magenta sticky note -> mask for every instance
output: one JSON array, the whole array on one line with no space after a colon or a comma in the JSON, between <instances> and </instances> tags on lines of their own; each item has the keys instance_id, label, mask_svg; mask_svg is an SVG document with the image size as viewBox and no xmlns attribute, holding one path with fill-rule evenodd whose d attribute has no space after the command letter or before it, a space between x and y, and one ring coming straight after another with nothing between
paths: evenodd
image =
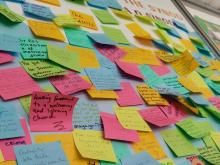
<instances>
[{"instance_id":1,"label":"magenta sticky note","mask_svg":"<svg viewBox=\"0 0 220 165\"><path fill-rule=\"evenodd\" d=\"M104 137L107 139L120 140L122 141L135 142L139 141L139 139L137 131L133 130L129 130L122 127L117 119L117 117L115 115L104 112L101 112L100 115L103 123L104 129Z\"/></svg>"},{"instance_id":2,"label":"magenta sticky note","mask_svg":"<svg viewBox=\"0 0 220 165\"><path fill-rule=\"evenodd\" d=\"M161 65L157 66L155 65L151 65L150 67L158 76L162 76L167 74L171 72L170 67L169 69L168 65L166 65L162 62L160 60Z\"/></svg>"}]
</instances>

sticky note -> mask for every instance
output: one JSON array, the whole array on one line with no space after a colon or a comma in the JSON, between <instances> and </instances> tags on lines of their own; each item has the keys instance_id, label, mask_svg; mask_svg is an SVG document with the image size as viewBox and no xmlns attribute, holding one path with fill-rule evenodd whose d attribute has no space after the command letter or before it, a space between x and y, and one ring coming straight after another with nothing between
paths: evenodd
<instances>
[{"instance_id":1,"label":"sticky note","mask_svg":"<svg viewBox=\"0 0 220 165\"><path fill-rule=\"evenodd\" d=\"M151 65L150 67L158 76L162 76L167 75L170 73L171 73L171 69L167 66L169 65L165 65L162 61L160 61L160 65Z\"/></svg>"},{"instance_id":2,"label":"sticky note","mask_svg":"<svg viewBox=\"0 0 220 165\"><path fill-rule=\"evenodd\" d=\"M42 40L35 39L29 38L19 38L20 53L23 59L48 59L47 52L47 42Z\"/></svg>"},{"instance_id":3,"label":"sticky note","mask_svg":"<svg viewBox=\"0 0 220 165\"><path fill-rule=\"evenodd\" d=\"M185 106L185 107L194 113L198 115L199 113L199 109L193 105L189 103L186 99L187 98L185 98L182 96L178 96L177 98L178 102Z\"/></svg>"},{"instance_id":4,"label":"sticky note","mask_svg":"<svg viewBox=\"0 0 220 165\"><path fill-rule=\"evenodd\" d=\"M196 69L199 65L198 63L188 51L184 52L182 56L177 60L171 63L172 66L177 73L181 76L186 75L190 73Z\"/></svg>"},{"instance_id":5,"label":"sticky note","mask_svg":"<svg viewBox=\"0 0 220 165\"><path fill-rule=\"evenodd\" d=\"M30 127L31 131L35 132L44 131L52 132L67 131L72 131L72 118L73 110L75 105L78 100L78 98L60 94L56 93L44 92L33 92L32 97L30 109Z\"/></svg>"},{"instance_id":6,"label":"sticky note","mask_svg":"<svg viewBox=\"0 0 220 165\"><path fill-rule=\"evenodd\" d=\"M207 101L209 100L207 100L200 94L190 94L189 97L195 104L202 105L208 105L211 104Z\"/></svg>"},{"instance_id":7,"label":"sticky note","mask_svg":"<svg viewBox=\"0 0 220 165\"><path fill-rule=\"evenodd\" d=\"M0 7L0 14L4 16L9 20L12 22L19 23L23 22L25 19L23 16L19 15L11 10L11 9L6 6L1 4Z\"/></svg>"},{"instance_id":8,"label":"sticky note","mask_svg":"<svg viewBox=\"0 0 220 165\"><path fill-rule=\"evenodd\" d=\"M80 100L76 105L76 106L73 113L73 125L74 129L87 130L102 130L102 125L99 113L100 113L100 111L97 104L96 103L92 103Z\"/></svg>"},{"instance_id":9,"label":"sticky note","mask_svg":"<svg viewBox=\"0 0 220 165\"><path fill-rule=\"evenodd\" d=\"M121 10L111 9L112 12L119 17L129 20L132 20L133 16L126 10Z\"/></svg>"},{"instance_id":10,"label":"sticky note","mask_svg":"<svg viewBox=\"0 0 220 165\"><path fill-rule=\"evenodd\" d=\"M25 2L25 3L22 4L22 7L25 14L33 16L38 17L45 19L49 19L50 20L54 18L55 16L51 11L49 7L47 7L35 4Z\"/></svg>"},{"instance_id":11,"label":"sticky note","mask_svg":"<svg viewBox=\"0 0 220 165\"><path fill-rule=\"evenodd\" d=\"M5 162L0 162L0 165L17 165L16 161L3 161Z\"/></svg>"},{"instance_id":12,"label":"sticky note","mask_svg":"<svg viewBox=\"0 0 220 165\"><path fill-rule=\"evenodd\" d=\"M2 151L5 161L8 160L16 160L16 159L13 147L18 145L22 145L31 144L32 141L31 140L30 134L26 123L25 119L20 119L20 122L24 131L25 135L26 136L21 137L5 139L2 139L0 142L0 147Z\"/></svg>"},{"instance_id":13,"label":"sticky note","mask_svg":"<svg viewBox=\"0 0 220 165\"><path fill-rule=\"evenodd\" d=\"M165 158L167 159L160 160L161 165L175 165L174 161L170 158Z\"/></svg>"},{"instance_id":14,"label":"sticky note","mask_svg":"<svg viewBox=\"0 0 220 165\"><path fill-rule=\"evenodd\" d=\"M118 9L118 10L122 10L123 8L119 2L117 1L119 0L106 0L106 2L109 8Z\"/></svg>"},{"instance_id":15,"label":"sticky note","mask_svg":"<svg viewBox=\"0 0 220 165\"><path fill-rule=\"evenodd\" d=\"M4 158L1 150L0 151L0 162L4 162Z\"/></svg>"},{"instance_id":16,"label":"sticky note","mask_svg":"<svg viewBox=\"0 0 220 165\"><path fill-rule=\"evenodd\" d=\"M87 33L88 32L78 29L68 28L64 28L64 30L70 45L75 45L81 47L89 48L93 48L92 41L88 38Z\"/></svg>"},{"instance_id":17,"label":"sticky note","mask_svg":"<svg viewBox=\"0 0 220 165\"><path fill-rule=\"evenodd\" d=\"M169 63L175 61L180 58L180 56L176 56L166 51L160 50L155 50L154 53L155 55L159 57L159 58L165 62Z\"/></svg>"},{"instance_id":18,"label":"sticky note","mask_svg":"<svg viewBox=\"0 0 220 165\"><path fill-rule=\"evenodd\" d=\"M24 136L24 132L20 123L20 121L18 117L14 112L9 109L4 108L6 107L1 106L0 113L0 117L1 121L0 124L0 139L4 139L11 138L20 137Z\"/></svg>"},{"instance_id":19,"label":"sticky note","mask_svg":"<svg viewBox=\"0 0 220 165\"><path fill-rule=\"evenodd\" d=\"M148 24L152 24L152 26L154 22L153 18L149 17L151 16L143 15L135 15L136 18L142 22Z\"/></svg>"},{"instance_id":20,"label":"sticky note","mask_svg":"<svg viewBox=\"0 0 220 165\"><path fill-rule=\"evenodd\" d=\"M195 120L191 118L187 118L187 119L181 121L175 124L183 130L190 136L193 138L201 138L206 136L210 134L208 133L213 129L210 123L207 121L202 122L196 121Z\"/></svg>"},{"instance_id":21,"label":"sticky note","mask_svg":"<svg viewBox=\"0 0 220 165\"><path fill-rule=\"evenodd\" d=\"M132 86L129 82L121 82L121 85L122 89L117 91L116 92L117 96L118 94L118 98L116 100L118 104L118 105L123 106L129 106L140 105L144 104L143 100L142 99L136 92Z\"/></svg>"},{"instance_id":22,"label":"sticky note","mask_svg":"<svg viewBox=\"0 0 220 165\"><path fill-rule=\"evenodd\" d=\"M167 30L167 32L168 34L173 36L174 37L175 37L179 39L181 38L181 36L175 28L171 28Z\"/></svg>"},{"instance_id":23,"label":"sticky note","mask_svg":"<svg viewBox=\"0 0 220 165\"><path fill-rule=\"evenodd\" d=\"M100 90L96 89L94 86L92 87L91 88L87 90L87 92L90 96L91 98L95 99L99 98L100 99L114 99L118 98L118 97L115 91L111 90Z\"/></svg>"},{"instance_id":24,"label":"sticky note","mask_svg":"<svg viewBox=\"0 0 220 165\"><path fill-rule=\"evenodd\" d=\"M151 88L144 84L141 84L137 86L137 90L147 104L152 105L167 105L169 104L166 99L163 98L156 90Z\"/></svg>"},{"instance_id":25,"label":"sticky note","mask_svg":"<svg viewBox=\"0 0 220 165\"><path fill-rule=\"evenodd\" d=\"M136 23L129 23L131 24L127 24L126 27L135 35L133 36L137 38L151 40L152 38L151 34L144 30L141 26Z\"/></svg>"},{"instance_id":26,"label":"sticky note","mask_svg":"<svg viewBox=\"0 0 220 165\"><path fill-rule=\"evenodd\" d=\"M34 91L39 91L41 90L40 87L21 67L16 67L18 68L2 69L0 71L0 75L1 79L0 80L0 94L3 99L6 100L17 98L22 96L29 95Z\"/></svg>"},{"instance_id":27,"label":"sticky note","mask_svg":"<svg viewBox=\"0 0 220 165\"><path fill-rule=\"evenodd\" d=\"M160 132L160 133L162 137L166 143L170 148L176 155L178 157L191 155L196 154L198 153L197 149L193 146L179 130L175 129L171 129L167 130L164 130Z\"/></svg>"},{"instance_id":28,"label":"sticky note","mask_svg":"<svg viewBox=\"0 0 220 165\"><path fill-rule=\"evenodd\" d=\"M159 20L155 20L155 24L158 28L166 30L172 29L170 28L173 28L168 25L163 21Z\"/></svg>"},{"instance_id":29,"label":"sticky note","mask_svg":"<svg viewBox=\"0 0 220 165\"><path fill-rule=\"evenodd\" d=\"M119 78L115 76L115 75L112 71L112 70L105 68L101 67L103 68L96 69L92 68L86 68L85 70L89 78L92 82L96 88L96 89L101 90L110 90L121 89L120 82Z\"/></svg>"},{"instance_id":30,"label":"sticky note","mask_svg":"<svg viewBox=\"0 0 220 165\"><path fill-rule=\"evenodd\" d=\"M156 29L155 32L157 33L161 40L167 44L171 44L171 46L174 42L171 37L167 34L167 32L161 29Z\"/></svg>"},{"instance_id":31,"label":"sticky note","mask_svg":"<svg viewBox=\"0 0 220 165\"><path fill-rule=\"evenodd\" d=\"M113 45L113 46L117 44L104 33L89 33L87 34L89 38L93 40L95 42L100 44L109 45Z\"/></svg>"},{"instance_id":32,"label":"sticky note","mask_svg":"<svg viewBox=\"0 0 220 165\"><path fill-rule=\"evenodd\" d=\"M151 129L138 112L137 108L131 107L120 107L115 105L114 108L115 113L119 121L123 128L127 129L143 131L151 131Z\"/></svg>"},{"instance_id":33,"label":"sticky note","mask_svg":"<svg viewBox=\"0 0 220 165\"><path fill-rule=\"evenodd\" d=\"M137 64L125 62L119 60L117 61L116 62L117 66L123 71L128 74L135 77L142 79L144 79L144 78L139 69Z\"/></svg>"},{"instance_id":34,"label":"sticky note","mask_svg":"<svg viewBox=\"0 0 220 165\"><path fill-rule=\"evenodd\" d=\"M181 39L180 41L188 50L192 52L196 52L196 48L190 40L185 39Z\"/></svg>"},{"instance_id":35,"label":"sticky note","mask_svg":"<svg viewBox=\"0 0 220 165\"><path fill-rule=\"evenodd\" d=\"M73 72L69 71L69 73L63 76L51 77L49 80L57 90L61 93L65 95L69 95L80 91L85 90L91 87L92 85L77 74Z\"/></svg>"},{"instance_id":36,"label":"sticky note","mask_svg":"<svg viewBox=\"0 0 220 165\"><path fill-rule=\"evenodd\" d=\"M106 0L101 0L103 1L97 0L87 0L88 5L92 6L93 7L104 9L106 9L108 6L106 2Z\"/></svg>"},{"instance_id":37,"label":"sticky note","mask_svg":"<svg viewBox=\"0 0 220 165\"><path fill-rule=\"evenodd\" d=\"M140 111L140 113L143 118L143 119L152 124L156 126L161 127L167 126L175 123L176 122L174 118L170 118L164 114L164 112L158 107L151 107L153 108L144 109Z\"/></svg>"},{"instance_id":38,"label":"sticky note","mask_svg":"<svg viewBox=\"0 0 220 165\"><path fill-rule=\"evenodd\" d=\"M135 142L139 141L139 138L137 132L138 131L126 129L121 126L116 116L105 112L101 112L100 115L103 123L104 129L104 135L105 139L120 140L122 141Z\"/></svg>"},{"instance_id":39,"label":"sticky note","mask_svg":"<svg viewBox=\"0 0 220 165\"><path fill-rule=\"evenodd\" d=\"M122 56L121 61L133 63L140 64L159 65L160 65L160 62L154 54L152 50L145 49L139 48L134 48L130 47L120 46L120 48L124 50L127 54L123 57Z\"/></svg>"},{"instance_id":40,"label":"sticky note","mask_svg":"<svg viewBox=\"0 0 220 165\"><path fill-rule=\"evenodd\" d=\"M2 52L0 50L0 64L9 63L7 62L11 62L16 58L14 57L8 53Z\"/></svg>"},{"instance_id":41,"label":"sticky note","mask_svg":"<svg viewBox=\"0 0 220 165\"><path fill-rule=\"evenodd\" d=\"M112 147L111 141L103 139L102 134L103 133L99 131L87 130L74 130L73 133L75 144L82 157L87 158L95 159L100 160L108 161L112 162L116 162L117 160Z\"/></svg>"},{"instance_id":42,"label":"sticky note","mask_svg":"<svg viewBox=\"0 0 220 165\"><path fill-rule=\"evenodd\" d=\"M174 19L173 18L173 22L174 26L175 26L180 29L187 33L188 33L188 30L185 24L181 22Z\"/></svg>"},{"instance_id":43,"label":"sticky note","mask_svg":"<svg viewBox=\"0 0 220 165\"><path fill-rule=\"evenodd\" d=\"M153 158L158 160L166 157L166 155L164 151L153 132L138 132L138 133L140 140L139 142L132 143L132 149L137 153L144 151L145 151L150 154Z\"/></svg>"},{"instance_id":44,"label":"sticky note","mask_svg":"<svg viewBox=\"0 0 220 165\"><path fill-rule=\"evenodd\" d=\"M78 22L80 26L88 28L95 30L98 30L98 28L94 19L93 16L80 12L73 10L71 10L69 11L72 17Z\"/></svg>"},{"instance_id":45,"label":"sticky note","mask_svg":"<svg viewBox=\"0 0 220 165\"><path fill-rule=\"evenodd\" d=\"M152 39L153 43L155 46L156 47L163 50L173 53L173 48L172 50L171 46L168 45L161 40L159 40L153 39L153 41Z\"/></svg>"},{"instance_id":46,"label":"sticky note","mask_svg":"<svg viewBox=\"0 0 220 165\"><path fill-rule=\"evenodd\" d=\"M81 71L80 63L79 59L79 55L76 53L65 48L61 48L56 46L51 45L47 45L48 53L48 58L52 61L65 67L79 72Z\"/></svg>"},{"instance_id":47,"label":"sticky note","mask_svg":"<svg viewBox=\"0 0 220 165\"><path fill-rule=\"evenodd\" d=\"M66 14L61 14L63 15L57 15L53 20L55 24L61 27L73 28L78 26L79 25L77 21L70 15Z\"/></svg>"},{"instance_id":48,"label":"sticky note","mask_svg":"<svg viewBox=\"0 0 220 165\"><path fill-rule=\"evenodd\" d=\"M36 36L41 37L52 39L60 41L65 41L65 37L64 36L59 29L55 24L46 22L31 20L27 20L28 24L32 31Z\"/></svg>"},{"instance_id":49,"label":"sticky note","mask_svg":"<svg viewBox=\"0 0 220 165\"><path fill-rule=\"evenodd\" d=\"M51 61L41 60L23 60L19 62L21 63L21 64L28 73L34 78L40 79L43 78L54 76L61 75L65 75L66 73L65 69L62 68L55 64L50 62Z\"/></svg>"},{"instance_id":50,"label":"sticky note","mask_svg":"<svg viewBox=\"0 0 220 165\"><path fill-rule=\"evenodd\" d=\"M7 34L0 33L0 50L14 52L19 52L19 41L17 37Z\"/></svg>"},{"instance_id":51,"label":"sticky note","mask_svg":"<svg viewBox=\"0 0 220 165\"><path fill-rule=\"evenodd\" d=\"M218 148L220 148L220 133L218 132L211 131L211 135L210 135L212 139L215 143Z\"/></svg>"},{"instance_id":52,"label":"sticky note","mask_svg":"<svg viewBox=\"0 0 220 165\"><path fill-rule=\"evenodd\" d=\"M53 5L58 6L60 6L61 5L59 0L37 0L39 1Z\"/></svg>"},{"instance_id":53,"label":"sticky note","mask_svg":"<svg viewBox=\"0 0 220 165\"><path fill-rule=\"evenodd\" d=\"M127 53L118 47L116 46L111 46L99 44L95 44L95 46L98 51L112 62L114 63L116 61L123 57L123 56Z\"/></svg>"},{"instance_id":54,"label":"sticky note","mask_svg":"<svg viewBox=\"0 0 220 165\"><path fill-rule=\"evenodd\" d=\"M129 42L123 33L120 29L106 26L102 26L102 28L104 32L110 39L119 44L124 44L128 45L130 44Z\"/></svg>"},{"instance_id":55,"label":"sticky note","mask_svg":"<svg viewBox=\"0 0 220 165\"><path fill-rule=\"evenodd\" d=\"M215 148L211 146L207 147L198 148L199 153L203 159L204 159L208 162L212 164L219 164L220 162L220 155L219 151Z\"/></svg>"},{"instance_id":56,"label":"sticky note","mask_svg":"<svg viewBox=\"0 0 220 165\"><path fill-rule=\"evenodd\" d=\"M121 160L122 164L123 165L129 165L140 164L144 164L148 165L146 164L156 165L160 165L160 163L153 158L146 152L142 152L135 154L131 156L128 156L126 157Z\"/></svg>"},{"instance_id":57,"label":"sticky note","mask_svg":"<svg viewBox=\"0 0 220 165\"><path fill-rule=\"evenodd\" d=\"M104 24L114 24L118 25L120 23L107 11L109 10L97 10L93 9L92 11L99 20L100 21Z\"/></svg>"},{"instance_id":58,"label":"sticky note","mask_svg":"<svg viewBox=\"0 0 220 165\"><path fill-rule=\"evenodd\" d=\"M14 149L16 155L17 161L18 164L29 165L40 164L43 162L47 164L57 164L64 165L69 164L69 163L63 150L60 143L58 142L51 142L49 143L35 144L19 146L16 146Z\"/></svg>"},{"instance_id":59,"label":"sticky note","mask_svg":"<svg viewBox=\"0 0 220 165\"><path fill-rule=\"evenodd\" d=\"M212 106L213 104L216 108L220 109L220 97L216 96L212 96L214 97L211 97L207 100L212 103Z\"/></svg>"}]
</instances>

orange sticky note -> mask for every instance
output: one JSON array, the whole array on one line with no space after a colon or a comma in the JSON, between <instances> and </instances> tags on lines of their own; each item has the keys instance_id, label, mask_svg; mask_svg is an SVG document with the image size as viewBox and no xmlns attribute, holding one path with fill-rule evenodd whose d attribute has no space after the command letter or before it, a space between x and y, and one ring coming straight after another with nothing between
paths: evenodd
<instances>
[{"instance_id":1,"label":"orange sticky note","mask_svg":"<svg viewBox=\"0 0 220 165\"><path fill-rule=\"evenodd\" d=\"M48 38L57 40L61 41L65 41L65 37L64 36L56 25L53 23L44 22L32 20L28 20L28 24L32 31L36 36Z\"/></svg>"},{"instance_id":2,"label":"orange sticky note","mask_svg":"<svg viewBox=\"0 0 220 165\"><path fill-rule=\"evenodd\" d=\"M61 6L60 2L58 1L60 0L37 0L39 1L53 5L57 6Z\"/></svg>"},{"instance_id":3,"label":"orange sticky note","mask_svg":"<svg viewBox=\"0 0 220 165\"><path fill-rule=\"evenodd\" d=\"M0 165L17 165L16 161L3 161L5 162L0 162Z\"/></svg>"},{"instance_id":4,"label":"orange sticky note","mask_svg":"<svg viewBox=\"0 0 220 165\"><path fill-rule=\"evenodd\" d=\"M155 50L154 53L155 55L159 57L159 58L165 62L169 63L175 61L181 57L179 56L177 56L170 53L166 51L160 50Z\"/></svg>"},{"instance_id":5,"label":"orange sticky note","mask_svg":"<svg viewBox=\"0 0 220 165\"><path fill-rule=\"evenodd\" d=\"M166 155L162 147L161 146L153 133L154 132L138 132L138 133L140 140L139 142L132 143L132 147L134 151L138 153L139 152L145 151L151 155L154 158L158 160L166 157Z\"/></svg>"},{"instance_id":6,"label":"orange sticky note","mask_svg":"<svg viewBox=\"0 0 220 165\"><path fill-rule=\"evenodd\" d=\"M94 99L98 99L96 98L103 99L117 99L118 97L115 91L107 90L97 90L93 85L93 87L87 90L87 92L90 96L91 97Z\"/></svg>"},{"instance_id":7,"label":"orange sticky note","mask_svg":"<svg viewBox=\"0 0 220 165\"><path fill-rule=\"evenodd\" d=\"M3 162L4 160L4 159L1 149L0 151L0 162Z\"/></svg>"},{"instance_id":8,"label":"orange sticky note","mask_svg":"<svg viewBox=\"0 0 220 165\"><path fill-rule=\"evenodd\" d=\"M81 26L95 30L98 30L98 28L94 19L93 16L80 12L74 10L70 10L70 13L75 20L77 20L77 21L79 24Z\"/></svg>"},{"instance_id":9,"label":"orange sticky note","mask_svg":"<svg viewBox=\"0 0 220 165\"><path fill-rule=\"evenodd\" d=\"M195 47L190 40L185 39L181 39L180 41L188 50L192 52L196 52L196 48Z\"/></svg>"}]
</instances>

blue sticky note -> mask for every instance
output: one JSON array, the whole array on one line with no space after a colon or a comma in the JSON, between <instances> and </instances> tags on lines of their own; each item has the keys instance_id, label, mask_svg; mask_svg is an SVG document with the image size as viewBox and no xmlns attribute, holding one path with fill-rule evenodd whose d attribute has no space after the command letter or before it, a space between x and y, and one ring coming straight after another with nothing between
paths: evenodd
<instances>
[{"instance_id":1,"label":"blue sticky note","mask_svg":"<svg viewBox=\"0 0 220 165\"><path fill-rule=\"evenodd\" d=\"M122 164L123 165L160 165L160 163L152 157L146 152L140 152L140 153L133 155L127 156L129 157L124 158L121 160Z\"/></svg>"},{"instance_id":2,"label":"blue sticky note","mask_svg":"<svg viewBox=\"0 0 220 165\"><path fill-rule=\"evenodd\" d=\"M115 9L122 10L123 8L117 0L106 0L106 2L109 8L114 8Z\"/></svg>"},{"instance_id":3,"label":"blue sticky note","mask_svg":"<svg viewBox=\"0 0 220 165\"><path fill-rule=\"evenodd\" d=\"M24 0L6 0L8 1L15 2L24 3L26 1Z\"/></svg>"},{"instance_id":4,"label":"blue sticky note","mask_svg":"<svg viewBox=\"0 0 220 165\"><path fill-rule=\"evenodd\" d=\"M10 107L10 109L5 107L5 106L0 105L0 139L5 139L10 138L21 137L25 136L24 132L19 119L15 111L14 112L12 107Z\"/></svg>"},{"instance_id":5,"label":"blue sticky note","mask_svg":"<svg viewBox=\"0 0 220 165\"><path fill-rule=\"evenodd\" d=\"M8 51L13 52L19 52L19 42L18 38L11 35L0 33L0 50Z\"/></svg>"},{"instance_id":6,"label":"blue sticky note","mask_svg":"<svg viewBox=\"0 0 220 165\"><path fill-rule=\"evenodd\" d=\"M92 103L80 100L81 101L78 101L74 109L73 116L73 126L75 129L88 130L102 130L102 124L99 113L100 113L98 106L96 103Z\"/></svg>"},{"instance_id":7,"label":"blue sticky note","mask_svg":"<svg viewBox=\"0 0 220 165\"><path fill-rule=\"evenodd\" d=\"M100 0L102 1L98 0L89 0L87 1L88 5L89 5L93 7L102 8L102 9L106 9L108 6L105 0Z\"/></svg>"},{"instance_id":8,"label":"blue sticky note","mask_svg":"<svg viewBox=\"0 0 220 165\"><path fill-rule=\"evenodd\" d=\"M89 68L85 69L86 73L96 88L96 89L101 90L114 90L121 89L120 83L120 79L117 77L115 75L112 71L111 69L103 68L97 68L99 69L93 68Z\"/></svg>"},{"instance_id":9,"label":"blue sticky note","mask_svg":"<svg viewBox=\"0 0 220 165\"><path fill-rule=\"evenodd\" d=\"M18 165L34 165L38 164L40 165L44 164L57 165L69 165L69 162L64 152L60 143L61 142L49 142L51 143L47 143L35 144L27 145L15 146L14 149Z\"/></svg>"},{"instance_id":10,"label":"blue sticky note","mask_svg":"<svg viewBox=\"0 0 220 165\"><path fill-rule=\"evenodd\" d=\"M200 65L200 66L204 67L208 67L209 65L206 61L202 60L201 55L200 53L196 52L195 52L191 54L193 55L193 56Z\"/></svg>"},{"instance_id":11,"label":"blue sticky note","mask_svg":"<svg viewBox=\"0 0 220 165\"><path fill-rule=\"evenodd\" d=\"M201 94L190 94L189 97L193 102L199 105L210 105L210 102L204 98Z\"/></svg>"},{"instance_id":12,"label":"blue sticky note","mask_svg":"<svg viewBox=\"0 0 220 165\"><path fill-rule=\"evenodd\" d=\"M211 55L211 53L209 49L207 49L209 48L205 46L205 47L200 46L196 45L197 50L202 54L209 56Z\"/></svg>"},{"instance_id":13,"label":"blue sticky note","mask_svg":"<svg viewBox=\"0 0 220 165\"><path fill-rule=\"evenodd\" d=\"M173 36L177 38L181 38L180 34L177 32L175 28L171 28L167 30L166 30L168 34Z\"/></svg>"},{"instance_id":14,"label":"blue sticky note","mask_svg":"<svg viewBox=\"0 0 220 165\"><path fill-rule=\"evenodd\" d=\"M189 32L187 28L184 23L178 21L174 19L173 18L173 22L174 26L175 26L179 29L187 33Z\"/></svg>"},{"instance_id":15,"label":"blue sticky note","mask_svg":"<svg viewBox=\"0 0 220 165\"><path fill-rule=\"evenodd\" d=\"M81 47L89 48L93 48L92 41L88 38L87 33L88 32L78 29L68 28L64 28L64 30L70 45L73 45Z\"/></svg>"},{"instance_id":16,"label":"blue sticky note","mask_svg":"<svg viewBox=\"0 0 220 165\"><path fill-rule=\"evenodd\" d=\"M173 52L172 48L167 45L161 40L152 40L154 45L156 45L154 46L165 51L167 51L171 53L173 53Z\"/></svg>"},{"instance_id":17,"label":"blue sticky note","mask_svg":"<svg viewBox=\"0 0 220 165\"><path fill-rule=\"evenodd\" d=\"M109 69L115 67L115 64L113 63L106 57L101 54L100 54L98 50L94 49L96 54L96 56L99 62L102 67L109 68Z\"/></svg>"},{"instance_id":18,"label":"blue sticky note","mask_svg":"<svg viewBox=\"0 0 220 165\"><path fill-rule=\"evenodd\" d=\"M113 45L114 46L118 44L113 41L103 33L89 33L87 34L89 37L90 38L95 42L100 44L109 45Z\"/></svg>"},{"instance_id":19,"label":"blue sticky note","mask_svg":"<svg viewBox=\"0 0 220 165\"><path fill-rule=\"evenodd\" d=\"M35 4L27 3L25 3L22 5L24 13L29 15L32 16L39 17L45 19L51 19L55 18L55 16L51 11L49 7L47 7Z\"/></svg>"}]
</instances>

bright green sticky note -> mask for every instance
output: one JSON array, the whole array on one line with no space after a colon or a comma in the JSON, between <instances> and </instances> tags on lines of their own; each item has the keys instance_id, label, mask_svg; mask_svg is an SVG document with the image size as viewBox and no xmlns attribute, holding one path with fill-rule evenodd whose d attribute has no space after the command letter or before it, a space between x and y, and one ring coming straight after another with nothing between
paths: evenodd
<instances>
[{"instance_id":1,"label":"bright green sticky note","mask_svg":"<svg viewBox=\"0 0 220 165\"><path fill-rule=\"evenodd\" d=\"M192 145L180 131L176 129L168 129L170 130L165 130L160 132L161 135L164 140L173 152L179 157L191 155L197 154L198 152L196 148Z\"/></svg>"},{"instance_id":2,"label":"bright green sticky note","mask_svg":"<svg viewBox=\"0 0 220 165\"><path fill-rule=\"evenodd\" d=\"M215 73L215 71L207 67L206 68L198 67L196 70L198 73L204 77L209 77Z\"/></svg>"},{"instance_id":3,"label":"bright green sticky note","mask_svg":"<svg viewBox=\"0 0 220 165\"><path fill-rule=\"evenodd\" d=\"M103 31L105 32L107 36L115 42L121 44L129 44L129 42L125 36L120 29L110 27L104 26L102 26Z\"/></svg>"},{"instance_id":4,"label":"bright green sticky note","mask_svg":"<svg viewBox=\"0 0 220 165\"><path fill-rule=\"evenodd\" d=\"M73 45L81 47L89 48L93 48L92 41L88 38L87 33L88 32L78 29L68 28L64 28L64 30L70 45Z\"/></svg>"},{"instance_id":5,"label":"bright green sticky note","mask_svg":"<svg viewBox=\"0 0 220 165\"><path fill-rule=\"evenodd\" d=\"M10 20L12 22L14 22L19 23L24 21L25 19L25 18L19 15L11 10L7 7L3 5L0 5L0 13Z\"/></svg>"},{"instance_id":6,"label":"bright green sticky note","mask_svg":"<svg viewBox=\"0 0 220 165\"><path fill-rule=\"evenodd\" d=\"M94 9L92 10L96 17L104 24L117 24L118 26L119 22L107 11L109 10L96 10Z\"/></svg>"},{"instance_id":7,"label":"bright green sticky note","mask_svg":"<svg viewBox=\"0 0 220 165\"><path fill-rule=\"evenodd\" d=\"M64 75L66 74L66 70L62 68L55 63L49 61L43 60L24 60L20 61L21 64L28 73L34 78L41 79L41 78L45 78L53 76Z\"/></svg>"},{"instance_id":8,"label":"bright green sticky note","mask_svg":"<svg viewBox=\"0 0 220 165\"><path fill-rule=\"evenodd\" d=\"M114 14L120 17L128 20L132 20L133 16L126 10L121 10L111 9Z\"/></svg>"},{"instance_id":9,"label":"bright green sticky note","mask_svg":"<svg viewBox=\"0 0 220 165\"><path fill-rule=\"evenodd\" d=\"M169 36L166 31L159 29L157 29L155 30L158 35L161 39L162 40L166 43L169 44L173 45L173 41Z\"/></svg>"},{"instance_id":10,"label":"bright green sticky note","mask_svg":"<svg viewBox=\"0 0 220 165\"><path fill-rule=\"evenodd\" d=\"M198 148L199 153L201 157L210 163L215 165L219 165L220 163L220 152L215 147L209 146L210 147L206 147Z\"/></svg>"},{"instance_id":11,"label":"bright green sticky note","mask_svg":"<svg viewBox=\"0 0 220 165\"><path fill-rule=\"evenodd\" d=\"M206 121L201 122L197 121L196 120L191 118L188 118L184 120L177 123L175 124L187 133L190 137L195 138L201 138L206 136L209 135L210 131L213 130L213 129L210 123Z\"/></svg>"},{"instance_id":12,"label":"bright green sticky note","mask_svg":"<svg viewBox=\"0 0 220 165\"><path fill-rule=\"evenodd\" d=\"M171 27L162 21L158 20L156 20L154 21L156 26L161 29L168 30L172 29L172 27Z\"/></svg>"},{"instance_id":13,"label":"bright green sticky note","mask_svg":"<svg viewBox=\"0 0 220 165\"><path fill-rule=\"evenodd\" d=\"M206 147L210 147L211 146L217 149L217 147L215 143L210 135L203 137L202 139L206 146Z\"/></svg>"},{"instance_id":14,"label":"bright green sticky note","mask_svg":"<svg viewBox=\"0 0 220 165\"><path fill-rule=\"evenodd\" d=\"M57 17L52 20L55 22L56 26L57 25L61 27L67 27L71 28L74 27L79 26L79 24L71 15L65 14L64 15L60 15L56 16Z\"/></svg>"},{"instance_id":15,"label":"bright green sticky note","mask_svg":"<svg viewBox=\"0 0 220 165\"><path fill-rule=\"evenodd\" d=\"M136 15L134 16L138 18L138 20L139 20L144 23L153 25L154 21L154 19L148 16Z\"/></svg>"},{"instance_id":16,"label":"bright green sticky note","mask_svg":"<svg viewBox=\"0 0 220 165\"><path fill-rule=\"evenodd\" d=\"M76 52L71 51L65 48L60 48L55 46L49 45L47 46L48 50L48 57L50 60L67 68L80 72L81 70L79 56Z\"/></svg>"}]
</instances>

